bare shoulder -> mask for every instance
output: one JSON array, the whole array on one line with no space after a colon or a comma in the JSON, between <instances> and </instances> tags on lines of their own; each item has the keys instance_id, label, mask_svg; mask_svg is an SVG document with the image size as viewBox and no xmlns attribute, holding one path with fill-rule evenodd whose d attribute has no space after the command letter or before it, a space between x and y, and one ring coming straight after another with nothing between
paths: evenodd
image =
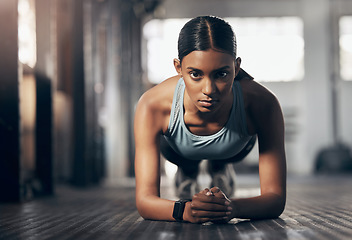
<instances>
[{"instance_id":1,"label":"bare shoulder","mask_svg":"<svg viewBox=\"0 0 352 240\"><path fill-rule=\"evenodd\" d=\"M244 79L240 81L240 83L242 88L245 106L247 118L248 126L250 132L258 132L260 128L270 123L277 123L282 121L282 113L280 104L277 98L274 93L267 88L261 84L253 80L248 79Z\"/></svg>"},{"instance_id":2,"label":"bare shoulder","mask_svg":"<svg viewBox=\"0 0 352 240\"><path fill-rule=\"evenodd\" d=\"M173 95L177 82L179 78L180 77L176 76L168 79L155 86L148 90L143 94L139 100L138 105L139 106L145 107L150 109L151 110L157 110L155 111L162 110L160 111L165 110L169 108L172 103Z\"/></svg>"},{"instance_id":3,"label":"bare shoulder","mask_svg":"<svg viewBox=\"0 0 352 240\"><path fill-rule=\"evenodd\" d=\"M279 104L278 100L274 93L272 92L267 88L261 84L253 80L248 79L244 79L240 81L241 84L245 102L249 107L254 108L269 108Z\"/></svg>"},{"instance_id":4,"label":"bare shoulder","mask_svg":"<svg viewBox=\"0 0 352 240\"><path fill-rule=\"evenodd\" d=\"M141 97L138 102L135 115L135 123L139 122L138 119L143 119L143 121L150 120L149 122L152 122L154 126L156 126L164 128L170 114L172 105L173 95L176 85L179 79L179 76L174 76L153 87L145 92Z\"/></svg>"}]
</instances>

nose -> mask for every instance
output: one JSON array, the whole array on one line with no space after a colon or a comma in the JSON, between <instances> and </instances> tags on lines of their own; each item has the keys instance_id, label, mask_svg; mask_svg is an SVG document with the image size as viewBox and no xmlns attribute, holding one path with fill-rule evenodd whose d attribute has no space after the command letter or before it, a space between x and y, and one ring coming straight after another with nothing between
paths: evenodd
<instances>
[{"instance_id":1,"label":"nose","mask_svg":"<svg viewBox=\"0 0 352 240\"><path fill-rule=\"evenodd\" d=\"M204 81L203 84L202 93L205 95L210 95L214 93L216 89L214 82L209 78L204 78L203 81Z\"/></svg>"}]
</instances>

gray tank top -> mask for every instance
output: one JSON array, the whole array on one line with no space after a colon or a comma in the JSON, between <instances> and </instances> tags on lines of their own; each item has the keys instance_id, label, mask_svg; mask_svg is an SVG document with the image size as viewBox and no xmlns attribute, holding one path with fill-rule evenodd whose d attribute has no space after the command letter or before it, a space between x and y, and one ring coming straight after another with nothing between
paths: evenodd
<instances>
[{"instance_id":1,"label":"gray tank top","mask_svg":"<svg viewBox=\"0 0 352 240\"><path fill-rule=\"evenodd\" d=\"M165 138L171 147L180 155L188 159L195 160L204 160L202 159L215 160L226 159L234 156L240 152L246 145L252 136L249 135L247 129L242 91L239 81L234 81L232 92L233 92L234 98L230 116L227 122L223 128L214 134L205 136L195 135L189 131L184 122L184 111L183 102L185 89L185 85L182 77L178 82L175 89L168 128L164 135Z\"/></svg>"}]
</instances>

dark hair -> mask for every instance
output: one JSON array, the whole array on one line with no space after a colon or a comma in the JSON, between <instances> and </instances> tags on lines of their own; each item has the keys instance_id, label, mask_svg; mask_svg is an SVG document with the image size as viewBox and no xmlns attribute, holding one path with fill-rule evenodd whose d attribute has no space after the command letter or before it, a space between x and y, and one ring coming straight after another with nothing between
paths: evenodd
<instances>
[{"instance_id":1,"label":"dark hair","mask_svg":"<svg viewBox=\"0 0 352 240\"><path fill-rule=\"evenodd\" d=\"M212 16L199 16L188 21L183 27L180 32L178 42L178 51L179 59L181 62L184 57L193 51L204 51L210 49L218 51L227 53L231 55L236 59L236 38L231 26L227 22L222 19L218 17Z\"/></svg>"}]
</instances>

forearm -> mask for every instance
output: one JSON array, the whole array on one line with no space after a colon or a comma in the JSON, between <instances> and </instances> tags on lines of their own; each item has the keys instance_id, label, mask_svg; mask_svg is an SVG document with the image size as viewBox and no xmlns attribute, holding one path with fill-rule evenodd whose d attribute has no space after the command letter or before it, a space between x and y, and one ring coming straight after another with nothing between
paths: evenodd
<instances>
[{"instance_id":1,"label":"forearm","mask_svg":"<svg viewBox=\"0 0 352 240\"><path fill-rule=\"evenodd\" d=\"M231 218L254 219L264 219L277 218L283 212L285 205L285 197L275 194L271 193L267 193L257 197L240 199L232 199L231 206L233 209L231 216Z\"/></svg>"},{"instance_id":2,"label":"forearm","mask_svg":"<svg viewBox=\"0 0 352 240\"><path fill-rule=\"evenodd\" d=\"M137 198L136 205L137 203L137 208L140 214L144 219L155 220L160 220L173 221L175 220L172 216L174 204L174 201L164 199L160 198L157 196L145 196L143 197Z\"/></svg>"},{"instance_id":3,"label":"forearm","mask_svg":"<svg viewBox=\"0 0 352 240\"><path fill-rule=\"evenodd\" d=\"M230 200L205 194L205 193L210 190L206 189L199 193L194 195L192 201L186 203L185 205L184 212L182 217L185 222L200 223L211 221L227 221L232 209L229 208ZM172 216L175 202L170 200L162 199L155 195L149 195L147 196L143 195L143 197L137 197L137 207L140 214L144 219L157 220L176 221Z\"/></svg>"}]
</instances>

